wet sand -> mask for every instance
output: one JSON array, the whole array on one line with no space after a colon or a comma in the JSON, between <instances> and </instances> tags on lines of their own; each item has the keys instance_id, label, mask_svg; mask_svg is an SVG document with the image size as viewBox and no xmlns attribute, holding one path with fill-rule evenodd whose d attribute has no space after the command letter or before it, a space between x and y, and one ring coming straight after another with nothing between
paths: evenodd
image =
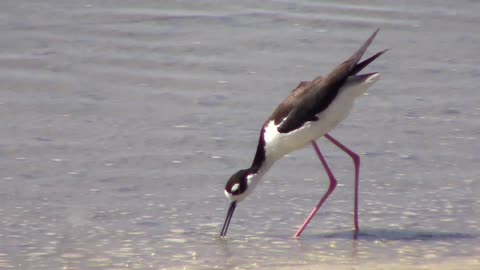
<instances>
[{"instance_id":1,"label":"wet sand","mask_svg":"<svg viewBox=\"0 0 480 270\"><path fill-rule=\"evenodd\" d=\"M436 270L447 270L451 269L460 270L467 270L478 269L480 266L480 261L477 259L468 258L458 258L452 259L438 263L432 263L416 265L403 265L399 263L380 263L382 264L375 263L355 265L354 266L350 265L347 266L343 265L321 265L323 264L314 265L298 266L298 265L282 267L276 267L271 269L283 270L283 269L312 270L332 269L341 270L348 270L355 269L359 270L363 269L376 270L382 270L386 269L391 270L425 270L429 269Z\"/></svg>"},{"instance_id":2,"label":"wet sand","mask_svg":"<svg viewBox=\"0 0 480 270\"><path fill-rule=\"evenodd\" d=\"M480 230L480 182L479 171L480 97L479 93L480 3L473 1L419 1L406 3L397 1L241 1L89 1L71 2L49 0L40 2L22 1L0 1L0 10L0 224L0 268L25 269L180 269L219 269L284 268L315 269L331 266L360 269L478 269ZM251 197L238 206L226 240L218 237L228 205L222 190L230 174L251 164L260 127L275 107L301 80L308 80L326 72L346 58L378 27L382 29L366 55L392 48L365 71L381 71L382 79L357 101L351 116L331 133L361 155L360 214L361 235L357 241L352 241L353 167L349 158L323 139L319 143L339 181L338 188L299 240L290 238L326 189L327 178L312 149L297 151L277 163Z\"/></svg>"}]
</instances>

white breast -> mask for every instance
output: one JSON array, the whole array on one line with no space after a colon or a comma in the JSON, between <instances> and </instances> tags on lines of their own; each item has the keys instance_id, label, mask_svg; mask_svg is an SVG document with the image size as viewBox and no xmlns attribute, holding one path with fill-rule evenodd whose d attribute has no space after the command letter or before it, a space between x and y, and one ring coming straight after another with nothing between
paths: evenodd
<instances>
[{"instance_id":1,"label":"white breast","mask_svg":"<svg viewBox=\"0 0 480 270\"><path fill-rule=\"evenodd\" d=\"M367 80L360 83L356 81L346 82L330 105L323 111L317 115L318 121L307 122L300 128L288 133L279 133L277 129L279 125L275 125L273 120L268 123L265 127L264 137L267 162L272 163L276 161L285 155L295 150L303 148L313 140L317 139L329 132L348 116L353 106L354 100L361 95L375 82L380 78L379 74L376 74Z\"/></svg>"}]
</instances>

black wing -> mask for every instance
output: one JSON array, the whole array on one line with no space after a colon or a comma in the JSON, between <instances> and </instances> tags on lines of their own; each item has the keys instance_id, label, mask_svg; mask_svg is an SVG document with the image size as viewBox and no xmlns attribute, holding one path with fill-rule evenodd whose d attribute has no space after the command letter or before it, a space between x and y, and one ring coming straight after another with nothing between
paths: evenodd
<instances>
[{"instance_id":1,"label":"black wing","mask_svg":"<svg viewBox=\"0 0 480 270\"><path fill-rule=\"evenodd\" d=\"M312 81L306 84L300 84L284 102L282 102L269 119L274 119L276 124L280 124L278 131L282 133L287 133L301 127L305 122L318 120L316 115L326 109L334 99L345 82L348 77L357 73L387 50L382 51L362 62L358 63L368 47L375 37L379 30L378 28L363 45L360 49L359 49L347 60L338 66L325 77L319 77ZM291 96L296 94L296 98Z\"/></svg>"}]
</instances>

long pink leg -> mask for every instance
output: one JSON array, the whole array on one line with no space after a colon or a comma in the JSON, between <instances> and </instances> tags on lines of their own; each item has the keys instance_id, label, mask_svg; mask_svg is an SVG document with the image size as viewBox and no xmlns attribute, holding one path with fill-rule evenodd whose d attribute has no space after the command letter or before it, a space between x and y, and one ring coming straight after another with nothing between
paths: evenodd
<instances>
[{"instance_id":1,"label":"long pink leg","mask_svg":"<svg viewBox=\"0 0 480 270\"><path fill-rule=\"evenodd\" d=\"M324 196L321 199L317 205L310 214L305 221L298 231L295 233L294 237L296 238L300 237L302 233L305 229L311 220L330 195L334 190L336 188L337 182L326 161L321 153L319 148L315 141L312 141L312 145L316 152L321 162L325 169L330 180L330 184L328 189Z\"/></svg>"},{"instance_id":2,"label":"long pink leg","mask_svg":"<svg viewBox=\"0 0 480 270\"><path fill-rule=\"evenodd\" d=\"M359 177L360 159L359 155L355 153L328 134L323 135L330 141L346 153L352 158L355 168L355 177L354 198L354 237L356 238L358 234L359 230L358 215L358 203L359 181Z\"/></svg>"}]
</instances>

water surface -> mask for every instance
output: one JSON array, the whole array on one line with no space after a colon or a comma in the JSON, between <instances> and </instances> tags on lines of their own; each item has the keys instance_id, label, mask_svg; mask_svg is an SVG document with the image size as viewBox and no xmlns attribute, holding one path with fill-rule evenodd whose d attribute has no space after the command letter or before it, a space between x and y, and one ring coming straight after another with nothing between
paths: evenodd
<instances>
[{"instance_id":1,"label":"water surface","mask_svg":"<svg viewBox=\"0 0 480 270\"><path fill-rule=\"evenodd\" d=\"M346 1L226 1L75 1L40 1L1 1L0 8L0 180L0 268L22 269L243 269L288 268L320 269L357 267L361 269L478 269L480 253L480 182L479 171L480 97L479 92L480 3L473 1ZM222 187L232 173L251 164L260 127L274 108L301 80L308 80L326 72L346 58L378 27L382 29L367 54L393 48L367 69L381 72L384 77L357 102L352 115L331 134L361 154L360 219L361 233L357 241L352 241L353 167L348 157L323 139L319 143L339 181L339 187L299 240L290 238L326 189L327 178L312 149L297 151L277 163L251 197L238 206L226 240L218 237L228 205Z\"/></svg>"}]
</instances>

